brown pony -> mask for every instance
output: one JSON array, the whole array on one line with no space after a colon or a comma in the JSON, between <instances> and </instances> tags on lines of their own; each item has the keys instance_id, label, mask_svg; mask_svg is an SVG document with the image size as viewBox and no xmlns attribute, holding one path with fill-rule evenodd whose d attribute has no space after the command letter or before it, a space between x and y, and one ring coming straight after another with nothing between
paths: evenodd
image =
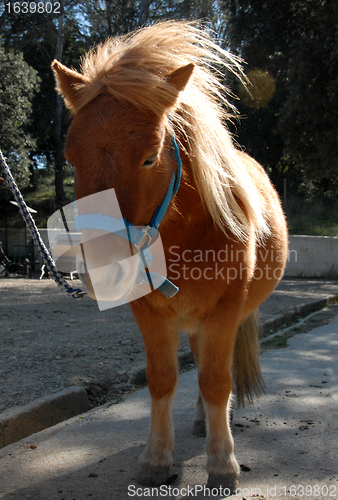
<instances>
[{"instance_id":1,"label":"brown pony","mask_svg":"<svg viewBox=\"0 0 338 500\"><path fill-rule=\"evenodd\" d=\"M54 61L53 65L58 87L74 117L67 136L65 156L74 166L77 199L112 188L116 191L123 217L134 225L146 226L164 197L178 163L170 153L172 137L179 143L182 162L182 180L177 195L172 199L159 228L167 262L168 277L180 290L173 298L167 298L158 289L130 304L142 334L147 358L147 379L152 400L151 425L146 447L140 458L139 482L144 485L159 485L166 481L173 458L174 434L171 409L177 378L177 353L180 330L186 332L198 367L199 395L193 433L206 436L208 486L235 489L239 473L229 422L232 388L236 389L238 403L261 392L263 388L259 365L259 351L255 318L258 306L268 297L282 276L287 254L287 230L279 199L263 168L246 154L236 148L224 123L230 107L219 78L221 64L241 78L241 70L237 59L221 49L204 33L190 23L167 21L120 38L110 39L85 56L81 74ZM97 259L107 249L95 248ZM114 246L108 251L114 255Z\"/></svg>"}]
</instances>

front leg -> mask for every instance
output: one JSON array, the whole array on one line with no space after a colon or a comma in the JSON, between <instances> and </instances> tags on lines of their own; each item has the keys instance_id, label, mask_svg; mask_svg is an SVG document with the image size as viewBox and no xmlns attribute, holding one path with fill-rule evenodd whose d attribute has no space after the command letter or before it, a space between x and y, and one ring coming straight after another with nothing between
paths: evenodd
<instances>
[{"instance_id":1,"label":"front leg","mask_svg":"<svg viewBox=\"0 0 338 500\"><path fill-rule=\"evenodd\" d=\"M176 386L178 369L177 364L177 352L179 341L178 330L175 323L171 320L162 316L147 305L147 307L139 307L132 305L133 312L141 330L144 342L147 360L147 380L151 397L151 424L146 446L140 458L140 470L137 481L142 485L155 486L163 484L168 478L169 468L173 462L174 431L172 417L172 402Z\"/></svg>"}]
</instances>

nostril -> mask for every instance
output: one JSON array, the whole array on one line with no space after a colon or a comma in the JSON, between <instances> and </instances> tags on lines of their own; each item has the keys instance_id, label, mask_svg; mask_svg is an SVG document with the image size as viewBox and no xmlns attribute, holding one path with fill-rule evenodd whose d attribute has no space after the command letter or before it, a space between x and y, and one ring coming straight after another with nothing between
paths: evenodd
<instances>
[{"instance_id":1,"label":"nostril","mask_svg":"<svg viewBox=\"0 0 338 500\"><path fill-rule=\"evenodd\" d=\"M140 261L139 255L131 257L118 261L112 262L108 265L99 265L99 251L96 255L97 259L94 264L93 259L86 259L80 250L76 259L77 267L77 271L82 282L86 286L86 290L90 297L100 301L114 301L123 299L129 295L135 284L139 269Z\"/></svg>"}]
</instances>

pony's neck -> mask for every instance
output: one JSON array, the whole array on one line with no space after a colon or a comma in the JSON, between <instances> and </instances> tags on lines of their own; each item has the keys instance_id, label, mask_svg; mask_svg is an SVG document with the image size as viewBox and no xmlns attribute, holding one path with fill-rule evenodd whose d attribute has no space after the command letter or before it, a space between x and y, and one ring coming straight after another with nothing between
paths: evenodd
<instances>
[{"instance_id":1,"label":"pony's neck","mask_svg":"<svg viewBox=\"0 0 338 500\"><path fill-rule=\"evenodd\" d=\"M182 166L181 185L178 191L175 202L177 207L184 219L188 218L192 221L201 223L203 221L207 218L207 214L204 208L202 200L196 184L189 156L191 153L188 141L186 139L183 134L179 134L179 143L183 145L180 149L180 154L182 162Z\"/></svg>"},{"instance_id":2,"label":"pony's neck","mask_svg":"<svg viewBox=\"0 0 338 500\"><path fill-rule=\"evenodd\" d=\"M182 161L182 169L181 184L175 197L171 203L160 227L162 240L169 240L171 245L175 239L176 244L183 244L183 240L191 238L191 232L202 231L205 226L212 225L211 217L207 214L196 186L190 162L186 153L181 149L180 153Z\"/></svg>"}]
</instances>

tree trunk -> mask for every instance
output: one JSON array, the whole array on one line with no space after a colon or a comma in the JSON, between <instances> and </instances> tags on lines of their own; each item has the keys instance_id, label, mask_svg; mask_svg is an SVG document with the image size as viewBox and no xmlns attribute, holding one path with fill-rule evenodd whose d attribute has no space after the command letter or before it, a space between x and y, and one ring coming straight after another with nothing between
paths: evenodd
<instances>
[{"instance_id":1,"label":"tree trunk","mask_svg":"<svg viewBox=\"0 0 338 500\"><path fill-rule=\"evenodd\" d=\"M54 128L55 134L55 183L56 201L63 201L65 198L65 194L63 185L64 165L64 151L62 129L62 118L63 104L61 95L57 93L56 100L56 108ZM61 13L58 20L58 32L56 52L56 59L61 62L62 55L63 39L64 11L64 0L61 0Z\"/></svg>"},{"instance_id":2,"label":"tree trunk","mask_svg":"<svg viewBox=\"0 0 338 500\"><path fill-rule=\"evenodd\" d=\"M113 36L112 25L112 9L111 2L112 1L106 0L105 5L106 3L106 16L108 28L108 33L107 33L109 37Z\"/></svg>"},{"instance_id":3,"label":"tree trunk","mask_svg":"<svg viewBox=\"0 0 338 500\"><path fill-rule=\"evenodd\" d=\"M202 7L198 17L200 18L198 19L203 19L207 17L209 13L209 10L211 6L211 0L203 0L202 5Z\"/></svg>"},{"instance_id":4,"label":"tree trunk","mask_svg":"<svg viewBox=\"0 0 338 500\"><path fill-rule=\"evenodd\" d=\"M147 22L149 15L149 7L151 0L142 0L140 1L139 18L138 23L140 27L145 26Z\"/></svg>"}]
</instances>

